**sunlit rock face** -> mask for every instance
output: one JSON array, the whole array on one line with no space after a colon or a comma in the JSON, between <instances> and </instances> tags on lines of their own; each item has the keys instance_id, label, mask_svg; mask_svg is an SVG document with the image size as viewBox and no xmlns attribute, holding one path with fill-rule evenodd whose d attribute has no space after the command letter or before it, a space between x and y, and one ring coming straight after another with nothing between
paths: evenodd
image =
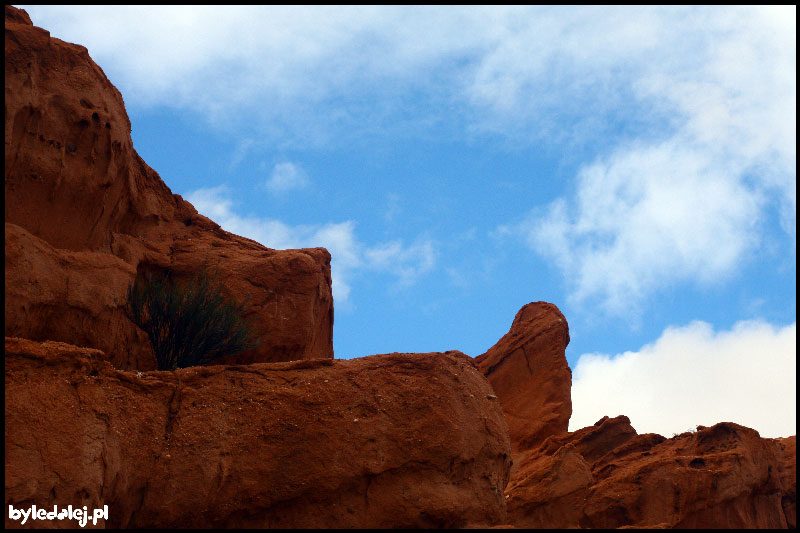
<instances>
[{"instance_id":1,"label":"sunlit rock face","mask_svg":"<svg viewBox=\"0 0 800 533\"><path fill-rule=\"evenodd\" d=\"M515 453L533 447L551 435L566 433L572 411L571 398L572 375L565 356L565 349L569 342L569 329L566 319L555 305L545 302L535 302L526 305L518 312L508 333L485 353L474 360L490 381L505 412Z\"/></svg>"},{"instance_id":2,"label":"sunlit rock face","mask_svg":"<svg viewBox=\"0 0 800 533\"><path fill-rule=\"evenodd\" d=\"M176 371L130 372L113 369L100 351L59 343L6 338L5 420L6 424L6 503L15 505L110 507L105 527L338 528L432 528L482 527L505 522L504 489L508 480L512 452L503 413L486 380L469 357L459 352L379 355L349 360L320 359L294 362L184 368ZM18 525L6 518L6 527Z\"/></svg>"}]
</instances>

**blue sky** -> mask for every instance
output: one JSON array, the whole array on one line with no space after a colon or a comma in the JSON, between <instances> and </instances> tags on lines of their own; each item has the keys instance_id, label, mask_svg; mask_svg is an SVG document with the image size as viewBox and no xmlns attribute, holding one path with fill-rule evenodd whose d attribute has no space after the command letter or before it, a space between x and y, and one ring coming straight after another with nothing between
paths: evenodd
<instances>
[{"instance_id":1,"label":"blue sky","mask_svg":"<svg viewBox=\"0 0 800 533\"><path fill-rule=\"evenodd\" d=\"M557 303L570 322L571 340L566 355L574 373L572 430L592 423L604 415L628 414L637 430L670 434L728 419L758 429L765 437L796 434L796 7L779 8L307 7L125 7L25 6L34 21L57 37L84 45L125 97L135 148L171 188L225 228L274 248L325 246L332 253L335 307L334 346L336 357L349 358L379 353L459 350L476 357L506 333L517 310L531 300Z\"/></svg>"}]
</instances>

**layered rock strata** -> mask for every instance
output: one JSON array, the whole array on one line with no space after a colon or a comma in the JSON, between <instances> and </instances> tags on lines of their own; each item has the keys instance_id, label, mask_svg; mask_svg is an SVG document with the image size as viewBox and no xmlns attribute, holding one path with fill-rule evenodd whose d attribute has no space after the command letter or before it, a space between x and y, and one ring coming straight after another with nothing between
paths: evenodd
<instances>
[{"instance_id":1,"label":"layered rock strata","mask_svg":"<svg viewBox=\"0 0 800 533\"><path fill-rule=\"evenodd\" d=\"M515 460L515 470L506 492L508 514L517 527L544 528L580 527L585 528L654 527L679 528L795 528L795 510L796 479L789 479L790 473L785 464L785 455L778 440L761 438L756 431L733 423L725 422L667 439L657 434L637 435L625 416L605 418L592 427L549 439L538 448Z\"/></svg>"}]
</instances>

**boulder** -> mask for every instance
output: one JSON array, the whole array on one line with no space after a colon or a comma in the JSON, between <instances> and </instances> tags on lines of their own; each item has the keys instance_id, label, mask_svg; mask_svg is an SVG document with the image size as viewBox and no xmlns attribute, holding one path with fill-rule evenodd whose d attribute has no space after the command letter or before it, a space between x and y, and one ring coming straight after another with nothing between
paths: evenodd
<instances>
[{"instance_id":1,"label":"boulder","mask_svg":"<svg viewBox=\"0 0 800 533\"><path fill-rule=\"evenodd\" d=\"M5 202L6 241L31 243L30 250L6 250L6 287L14 285L12 303L6 305L5 335L60 341L100 349L120 368L146 370L155 368L155 359L141 331L125 317L125 292L138 272L171 272L177 279L188 279L204 265L217 268L233 299L250 301L249 315L261 340L260 347L222 361L229 363L280 361L332 357L333 302L331 289L330 256L323 248L278 251L224 231L169 188L134 150L130 134L131 126L121 95L90 57L86 48L51 37L46 30L33 26L25 11L5 6ZM107 288L97 281L99 272L115 271ZM56 296L65 293L65 279L69 279L69 302ZM80 266L62 258L72 258L80 256ZM32 256L44 249L46 257L37 259ZM58 268L46 275L43 268ZM25 270L35 263L36 272Z\"/></svg>"},{"instance_id":2,"label":"boulder","mask_svg":"<svg viewBox=\"0 0 800 533\"><path fill-rule=\"evenodd\" d=\"M315 359L295 362L185 368L174 371L131 372L114 369L101 351L58 343L6 338L5 353L6 504L16 508L60 506L99 508L108 504L106 527L183 528L385 528L481 527L505 522L503 492L508 479L511 449L502 410L485 378L461 352L377 355L353 360ZM20 526L6 517L6 526ZM51 524L74 527L75 522ZM25 527L42 526L34 520Z\"/></svg>"}]
</instances>

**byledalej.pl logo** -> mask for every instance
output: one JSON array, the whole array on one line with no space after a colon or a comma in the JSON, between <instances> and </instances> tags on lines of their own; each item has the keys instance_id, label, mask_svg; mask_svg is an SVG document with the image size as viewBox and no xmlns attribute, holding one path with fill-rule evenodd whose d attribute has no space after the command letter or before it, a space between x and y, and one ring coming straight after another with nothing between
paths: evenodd
<instances>
[{"instance_id":1,"label":"byledalej.pl logo","mask_svg":"<svg viewBox=\"0 0 800 533\"><path fill-rule=\"evenodd\" d=\"M94 509L90 518L87 507L75 508L71 505L58 511L58 507L55 504L50 512L44 508L39 508L35 505L28 509L15 509L13 505L9 504L9 520L21 520L20 525L24 525L29 519L34 520L77 520L80 527L84 527L90 519L93 525L97 525L98 519L108 520L108 506L104 505L102 509Z\"/></svg>"}]
</instances>

